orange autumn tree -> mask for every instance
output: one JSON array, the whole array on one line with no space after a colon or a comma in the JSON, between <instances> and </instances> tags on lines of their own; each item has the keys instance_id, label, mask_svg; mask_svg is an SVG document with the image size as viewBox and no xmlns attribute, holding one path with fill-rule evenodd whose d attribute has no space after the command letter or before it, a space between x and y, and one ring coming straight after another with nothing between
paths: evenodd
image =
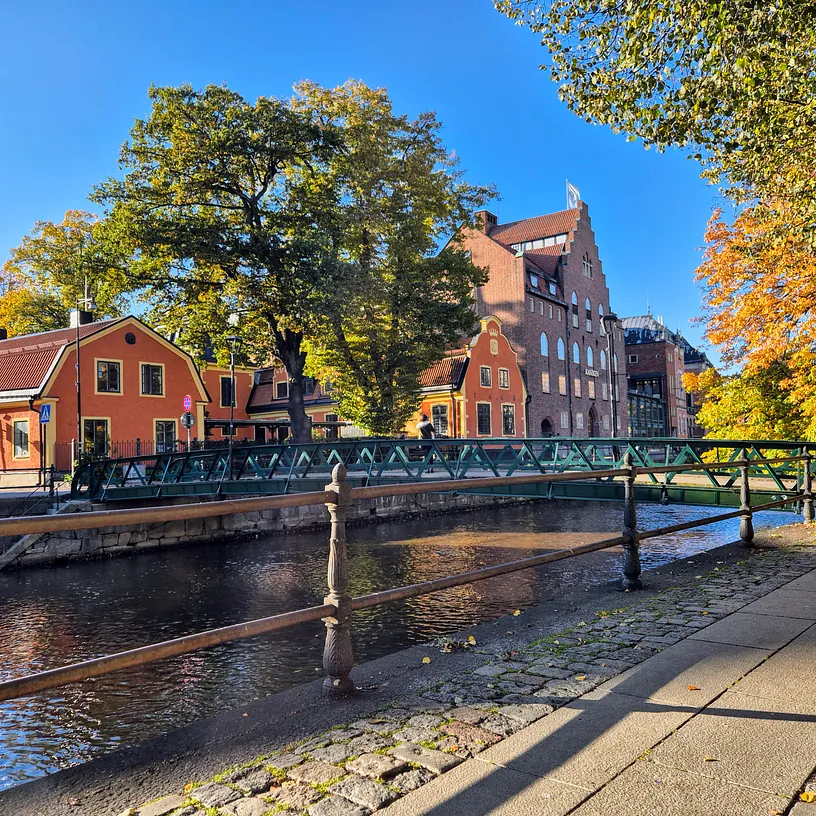
<instances>
[{"instance_id":1,"label":"orange autumn tree","mask_svg":"<svg viewBox=\"0 0 816 816\"><path fill-rule=\"evenodd\" d=\"M707 401L702 411L708 414L711 434L721 437L726 430L730 433L740 426L741 402L733 396L755 392L758 381L767 395L778 390L777 399L768 401L777 407L765 420L757 421L755 407L743 406L743 422L757 435L773 438L791 434L811 440L816 439L816 381L812 370L816 361L816 255L800 229L793 229L792 214L785 203L777 201L771 206L756 206L741 213L730 225L719 210L714 213L706 233L707 248L696 276L705 286L704 313L707 339L720 348L724 364L739 367L741 371L713 387L711 383L688 377L686 387L703 391Z\"/></svg>"}]
</instances>

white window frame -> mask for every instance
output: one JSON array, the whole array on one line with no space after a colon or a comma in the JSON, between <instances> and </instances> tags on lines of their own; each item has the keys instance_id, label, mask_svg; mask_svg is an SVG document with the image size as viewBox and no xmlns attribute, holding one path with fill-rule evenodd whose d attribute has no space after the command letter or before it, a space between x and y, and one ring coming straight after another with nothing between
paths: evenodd
<instances>
[{"instance_id":1,"label":"white window frame","mask_svg":"<svg viewBox=\"0 0 816 816\"><path fill-rule=\"evenodd\" d=\"M492 368L489 366L480 366L480 386L486 388L492 388Z\"/></svg>"},{"instance_id":2,"label":"white window frame","mask_svg":"<svg viewBox=\"0 0 816 816\"><path fill-rule=\"evenodd\" d=\"M502 389L509 390L510 386L510 370L507 368L499 367L498 372L498 378L499 388Z\"/></svg>"}]
</instances>

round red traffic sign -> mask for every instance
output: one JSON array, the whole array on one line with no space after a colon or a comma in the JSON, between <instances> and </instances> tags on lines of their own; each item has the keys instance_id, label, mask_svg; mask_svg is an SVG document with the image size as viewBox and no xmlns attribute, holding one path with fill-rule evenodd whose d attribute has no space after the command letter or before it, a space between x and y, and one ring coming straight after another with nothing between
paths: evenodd
<instances>
[{"instance_id":1,"label":"round red traffic sign","mask_svg":"<svg viewBox=\"0 0 816 816\"><path fill-rule=\"evenodd\" d=\"M183 402L183 407L185 411L190 411L192 404L192 400L190 395L185 395Z\"/></svg>"}]
</instances>

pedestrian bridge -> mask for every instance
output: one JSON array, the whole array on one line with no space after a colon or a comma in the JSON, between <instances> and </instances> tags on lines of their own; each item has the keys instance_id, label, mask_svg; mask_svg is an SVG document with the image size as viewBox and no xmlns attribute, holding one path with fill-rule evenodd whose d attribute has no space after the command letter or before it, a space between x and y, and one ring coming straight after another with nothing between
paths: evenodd
<instances>
[{"instance_id":1,"label":"pedestrian bridge","mask_svg":"<svg viewBox=\"0 0 816 816\"><path fill-rule=\"evenodd\" d=\"M351 485L366 487L402 483L491 478L491 483L466 492L506 496L607 500L622 500L623 486L619 479L600 472L622 468L624 456L629 453L639 475L635 489L639 501L738 506L739 460L756 461L751 468L755 492L773 499L801 489L804 465L800 462L769 463L761 460L813 452L816 446L795 442L756 440L727 440L542 438L538 439L470 439L414 440L370 439L302 444L237 444L231 449L224 447L92 461L79 466L72 483L72 499L110 502L200 496L240 497L322 490L336 464L345 464ZM586 472L585 480L529 483L496 483L497 478L534 473L562 473ZM714 461L724 463L718 470L696 470L695 465ZM654 474L648 470L676 466L676 470Z\"/></svg>"}]
</instances>

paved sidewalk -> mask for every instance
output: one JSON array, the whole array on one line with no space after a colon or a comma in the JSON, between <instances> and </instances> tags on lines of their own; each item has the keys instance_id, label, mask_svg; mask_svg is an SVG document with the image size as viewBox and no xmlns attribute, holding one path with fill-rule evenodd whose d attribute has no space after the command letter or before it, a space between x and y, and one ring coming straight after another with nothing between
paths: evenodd
<instances>
[{"instance_id":1,"label":"paved sidewalk","mask_svg":"<svg viewBox=\"0 0 816 816\"><path fill-rule=\"evenodd\" d=\"M805 804L800 797L816 764L816 569L670 647L482 753L383 811L384 816L414 816L420 814L484 814L606 816L617 814L649 816L775 814L816 815L816 805Z\"/></svg>"},{"instance_id":2,"label":"paved sidewalk","mask_svg":"<svg viewBox=\"0 0 816 816\"><path fill-rule=\"evenodd\" d=\"M799 525L764 535L793 542L793 546L753 553L744 560L697 576L696 584L671 590L618 595L622 608L599 612L563 633L533 639L507 652L489 644L447 643L441 650L468 650L481 659L472 669L415 692L373 716L354 720L295 744L285 745L206 780L194 781L163 799L124 811L131 816L260 816L279 812L317 816L366 816L374 810L388 815L575 814L586 816L795 814L816 816L816 806L797 802L816 763L816 548L812 529ZM426 653L435 662L439 652L429 648Z\"/></svg>"}]
</instances>

